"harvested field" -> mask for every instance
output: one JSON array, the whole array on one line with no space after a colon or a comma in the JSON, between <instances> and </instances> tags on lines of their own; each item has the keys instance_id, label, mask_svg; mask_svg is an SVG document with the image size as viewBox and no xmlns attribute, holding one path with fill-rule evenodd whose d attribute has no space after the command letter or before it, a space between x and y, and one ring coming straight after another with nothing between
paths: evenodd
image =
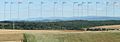
<instances>
[{"instance_id":1,"label":"harvested field","mask_svg":"<svg viewBox=\"0 0 120 42\"><path fill-rule=\"evenodd\" d=\"M1 42L23 42L21 41L0 41Z\"/></svg>"},{"instance_id":2,"label":"harvested field","mask_svg":"<svg viewBox=\"0 0 120 42\"><path fill-rule=\"evenodd\" d=\"M24 40L24 36L23 33L13 32L11 32L7 31L9 32L5 31L0 31L0 42L22 42Z\"/></svg>"},{"instance_id":3,"label":"harvested field","mask_svg":"<svg viewBox=\"0 0 120 42\"><path fill-rule=\"evenodd\" d=\"M54 33L67 32L78 32L76 30L70 31L72 30L64 30L66 31L62 30L6 30L2 29L4 30L0 30L0 42L23 42L24 38L24 35L22 34L27 33Z\"/></svg>"},{"instance_id":4,"label":"harvested field","mask_svg":"<svg viewBox=\"0 0 120 42\"><path fill-rule=\"evenodd\" d=\"M23 39L23 37L24 39L23 34L16 33L12 33L10 34L0 34L0 41L18 41Z\"/></svg>"},{"instance_id":5,"label":"harvested field","mask_svg":"<svg viewBox=\"0 0 120 42\"><path fill-rule=\"evenodd\" d=\"M120 25L109 25L107 26L101 26L91 27L94 28L119 28L120 30Z\"/></svg>"}]
</instances>

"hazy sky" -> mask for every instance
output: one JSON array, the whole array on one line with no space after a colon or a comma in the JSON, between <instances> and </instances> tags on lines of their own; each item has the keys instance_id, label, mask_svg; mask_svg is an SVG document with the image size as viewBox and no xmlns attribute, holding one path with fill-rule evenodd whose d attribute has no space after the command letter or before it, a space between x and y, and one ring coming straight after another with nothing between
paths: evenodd
<instances>
[{"instance_id":1,"label":"hazy sky","mask_svg":"<svg viewBox=\"0 0 120 42\"><path fill-rule=\"evenodd\" d=\"M0 0L0 20L11 19L9 18L19 19L17 18L22 19L30 18L45 17L74 17L72 16L76 17L87 16L108 16L115 17L120 17L120 0ZM107 8L107 12L106 11L106 2L109 2ZM75 4L74 3L74 8L73 6L73 2L79 2ZM29 2L33 2L29 4L29 8L28 9L28 4ZM18 5L18 2L22 2L22 3ZM62 12L62 4L63 6L63 13ZM96 6L96 2L99 2L101 3L98 3ZM63 4L65 5L63 5L62 2L64 2L67 2ZM43 2L43 3L41 7L41 2ZM55 4L54 6L54 2L58 2ZM82 2L86 2L84 3L82 5ZM118 2L116 3L112 4L114 3L112 2ZM79 8L78 5L78 4L80 4ZM41 8L42 6L42 11L41 12ZM108 14L107 15L105 14L107 13ZM6 5L5 3L6 1ZM96 7L97 5L97 9ZM18 15L19 13L19 17ZM28 15L29 13L29 17ZM12 2L14 3L11 3Z\"/></svg>"}]
</instances>

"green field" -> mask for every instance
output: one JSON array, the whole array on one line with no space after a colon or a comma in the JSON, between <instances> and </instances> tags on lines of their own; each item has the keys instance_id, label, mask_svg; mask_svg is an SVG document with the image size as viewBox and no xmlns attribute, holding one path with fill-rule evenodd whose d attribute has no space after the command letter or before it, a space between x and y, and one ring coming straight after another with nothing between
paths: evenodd
<instances>
[{"instance_id":1,"label":"green field","mask_svg":"<svg viewBox=\"0 0 120 42\"><path fill-rule=\"evenodd\" d=\"M45 33L25 33L24 36L25 34L25 38L24 42L120 42L120 32L60 32L56 33L49 32Z\"/></svg>"}]
</instances>

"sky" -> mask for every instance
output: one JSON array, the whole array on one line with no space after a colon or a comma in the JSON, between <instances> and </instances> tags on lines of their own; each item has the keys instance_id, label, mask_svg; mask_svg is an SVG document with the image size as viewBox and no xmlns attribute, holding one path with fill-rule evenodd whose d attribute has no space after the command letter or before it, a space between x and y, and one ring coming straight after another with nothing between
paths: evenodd
<instances>
[{"instance_id":1,"label":"sky","mask_svg":"<svg viewBox=\"0 0 120 42\"><path fill-rule=\"evenodd\" d=\"M100 16L115 17L120 17L120 11L119 13L120 9L120 0L0 0L0 20L4 20L17 19L25 19L32 18L47 17L77 17L92 16ZM107 6L106 7L106 2L109 2ZM74 4L73 6L73 2L76 2L78 3L74 3ZM18 5L18 2L22 2L20 3ZM65 2L63 5L62 2ZM99 2L97 5L96 2ZM53 3L58 2L55 4ZM40 3L43 2L43 4Z\"/></svg>"}]
</instances>

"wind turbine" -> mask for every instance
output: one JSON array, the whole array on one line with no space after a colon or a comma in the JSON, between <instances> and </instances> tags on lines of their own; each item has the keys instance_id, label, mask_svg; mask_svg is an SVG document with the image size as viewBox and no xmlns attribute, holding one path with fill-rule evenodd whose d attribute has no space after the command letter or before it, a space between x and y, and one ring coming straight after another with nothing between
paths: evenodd
<instances>
[{"instance_id":1,"label":"wind turbine","mask_svg":"<svg viewBox=\"0 0 120 42\"><path fill-rule=\"evenodd\" d=\"M81 9L82 13L81 11L82 17L84 14L84 12L83 9L84 11L83 6L85 3L86 2L82 2L81 5Z\"/></svg>"},{"instance_id":2,"label":"wind turbine","mask_svg":"<svg viewBox=\"0 0 120 42\"><path fill-rule=\"evenodd\" d=\"M12 30L13 29L15 29L15 24L14 20L12 20L12 18L11 14L12 16L12 6L14 3L15 2L10 2L10 18L12 21Z\"/></svg>"},{"instance_id":3,"label":"wind turbine","mask_svg":"<svg viewBox=\"0 0 120 42\"><path fill-rule=\"evenodd\" d=\"M73 17L75 17L75 5L79 2L73 2L72 5L73 9L72 7L73 14ZM73 26L73 22L71 22L72 24ZM71 27L70 29L72 29Z\"/></svg>"},{"instance_id":4,"label":"wind turbine","mask_svg":"<svg viewBox=\"0 0 120 42\"><path fill-rule=\"evenodd\" d=\"M96 2L96 16L98 16L98 4L100 4L100 2Z\"/></svg>"},{"instance_id":5,"label":"wind turbine","mask_svg":"<svg viewBox=\"0 0 120 42\"><path fill-rule=\"evenodd\" d=\"M87 15L89 16L90 15L89 12L89 5L93 3L91 2L87 2Z\"/></svg>"},{"instance_id":6,"label":"wind turbine","mask_svg":"<svg viewBox=\"0 0 120 42\"><path fill-rule=\"evenodd\" d=\"M10 19L11 21L11 17L12 11L11 13L12 9L12 6L13 2L10 2Z\"/></svg>"},{"instance_id":7,"label":"wind turbine","mask_svg":"<svg viewBox=\"0 0 120 42\"><path fill-rule=\"evenodd\" d=\"M80 5L82 4L78 4L78 16L79 18L80 10Z\"/></svg>"},{"instance_id":8,"label":"wind turbine","mask_svg":"<svg viewBox=\"0 0 120 42\"><path fill-rule=\"evenodd\" d=\"M113 2L113 16L115 17L116 16L115 13L115 7L117 3L118 2Z\"/></svg>"},{"instance_id":9,"label":"wind turbine","mask_svg":"<svg viewBox=\"0 0 120 42\"><path fill-rule=\"evenodd\" d=\"M81 9L82 13L81 11L82 15L81 16L83 16L83 6L81 6L85 3L81 3L79 4L78 5L78 17L80 17L80 9L81 7Z\"/></svg>"},{"instance_id":10,"label":"wind turbine","mask_svg":"<svg viewBox=\"0 0 120 42\"><path fill-rule=\"evenodd\" d=\"M109 2L106 2L106 15L105 16L109 15L108 14L108 8Z\"/></svg>"},{"instance_id":11,"label":"wind turbine","mask_svg":"<svg viewBox=\"0 0 120 42\"><path fill-rule=\"evenodd\" d=\"M18 20L20 16L19 17L20 13L20 6L22 3L23 2L18 2Z\"/></svg>"},{"instance_id":12,"label":"wind turbine","mask_svg":"<svg viewBox=\"0 0 120 42\"><path fill-rule=\"evenodd\" d=\"M67 2L62 2L62 12L61 17L64 17L64 6L66 3ZM61 25L61 31L63 27Z\"/></svg>"},{"instance_id":13,"label":"wind turbine","mask_svg":"<svg viewBox=\"0 0 120 42\"><path fill-rule=\"evenodd\" d=\"M109 2L106 2L106 16L108 15L108 11L107 10L108 10L108 6Z\"/></svg>"},{"instance_id":14,"label":"wind turbine","mask_svg":"<svg viewBox=\"0 0 120 42\"><path fill-rule=\"evenodd\" d=\"M30 18L30 13L31 9L30 11L30 5L34 3L32 2L28 2L28 18Z\"/></svg>"},{"instance_id":15,"label":"wind turbine","mask_svg":"<svg viewBox=\"0 0 120 42\"><path fill-rule=\"evenodd\" d=\"M6 20L6 4L8 4L8 2L4 2L4 21ZM5 22L4 22L2 30L3 29L5 29Z\"/></svg>"},{"instance_id":16,"label":"wind turbine","mask_svg":"<svg viewBox=\"0 0 120 42\"><path fill-rule=\"evenodd\" d=\"M66 2L62 2L62 16L64 16L64 4L66 4Z\"/></svg>"},{"instance_id":17,"label":"wind turbine","mask_svg":"<svg viewBox=\"0 0 120 42\"><path fill-rule=\"evenodd\" d=\"M56 17L56 6L57 2L54 2L53 11L53 17Z\"/></svg>"},{"instance_id":18,"label":"wind turbine","mask_svg":"<svg viewBox=\"0 0 120 42\"><path fill-rule=\"evenodd\" d=\"M80 17L80 5L81 7L82 12L83 11L82 3L80 4L78 4L78 17ZM84 24L80 24L82 25ZM82 27L84 26L80 26ZM83 14L84 13L82 13L82 14ZM81 16L82 16L82 15L81 14Z\"/></svg>"},{"instance_id":19,"label":"wind turbine","mask_svg":"<svg viewBox=\"0 0 120 42\"><path fill-rule=\"evenodd\" d=\"M73 2L73 17L75 17L75 5L79 2Z\"/></svg>"},{"instance_id":20,"label":"wind turbine","mask_svg":"<svg viewBox=\"0 0 120 42\"><path fill-rule=\"evenodd\" d=\"M4 2L4 18L6 21L6 6L8 3L9 2Z\"/></svg>"},{"instance_id":21,"label":"wind turbine","mask_svg":"<svg viewBox=\"0 0 120 42\"><path fill-rule=\"evenodd\" d=\"M41 4L41 11L40 9L41 13L40 12L42 18L43 14L43 6L44 2L39 3Z\"/></svg>"}]
</instances>

